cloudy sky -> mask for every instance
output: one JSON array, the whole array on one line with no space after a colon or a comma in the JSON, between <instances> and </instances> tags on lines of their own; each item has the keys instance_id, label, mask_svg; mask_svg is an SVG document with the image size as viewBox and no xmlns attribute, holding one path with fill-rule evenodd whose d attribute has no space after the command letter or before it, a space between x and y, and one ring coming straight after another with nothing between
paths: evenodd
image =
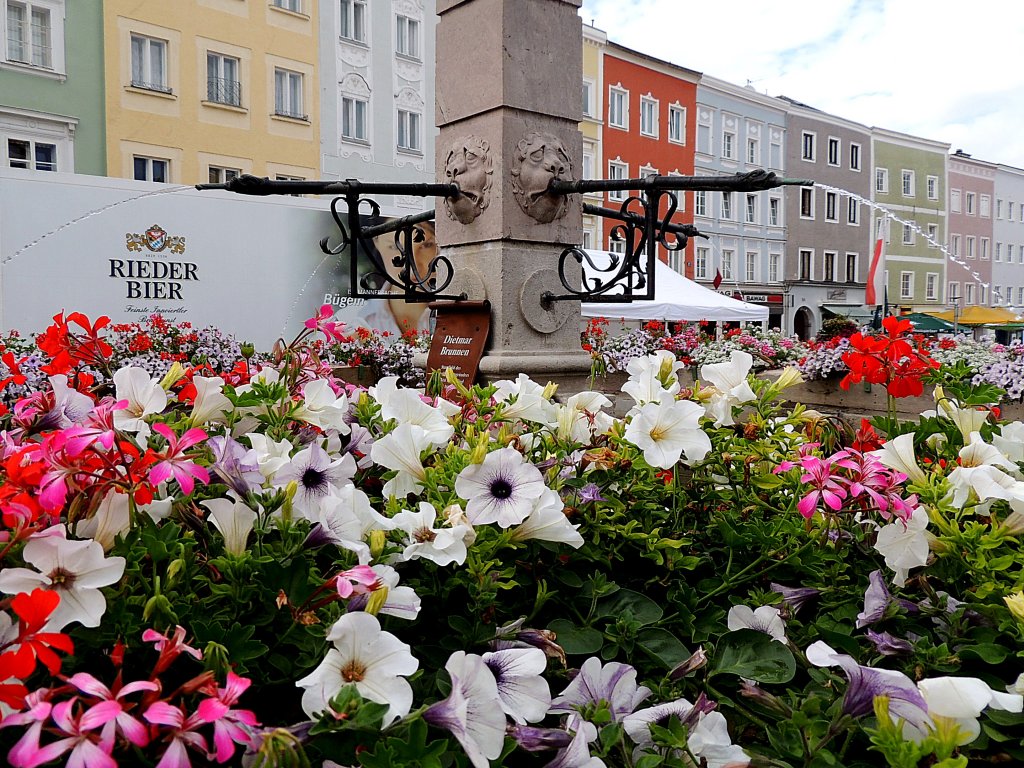
<instances>
[{"instance_id":1,"label":"cloudy sky","mask_svg":"<svg viewBox=\"0 0 1024 768\"><path fill-rule=\"evenodd\" d=\"M749 83L761 93L784 95L825 111L866 125L881 127L943 142L983 160L1024 168L1024 10L1017 0L784 0L775 3L751 0L583 0L582 19L607 32L611 41L742 86Z\"/></svg>"}]
</instances>

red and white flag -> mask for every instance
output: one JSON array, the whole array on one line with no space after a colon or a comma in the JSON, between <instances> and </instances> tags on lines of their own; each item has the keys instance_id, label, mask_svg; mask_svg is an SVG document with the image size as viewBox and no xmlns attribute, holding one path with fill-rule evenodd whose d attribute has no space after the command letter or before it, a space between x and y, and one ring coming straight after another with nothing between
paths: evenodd
<instances>
[{"instance_id":1,"label":"red and white flag","mask_svg":"<svg viewBox=\"0 0 1024 768\"><path fill-rule=\"evenodd\" d=\"M880 237L876 242L873 256L868 271L865 296L865 305L879 305L884 291L884 273L883 238Z\"/></svg>"}]
</instances>

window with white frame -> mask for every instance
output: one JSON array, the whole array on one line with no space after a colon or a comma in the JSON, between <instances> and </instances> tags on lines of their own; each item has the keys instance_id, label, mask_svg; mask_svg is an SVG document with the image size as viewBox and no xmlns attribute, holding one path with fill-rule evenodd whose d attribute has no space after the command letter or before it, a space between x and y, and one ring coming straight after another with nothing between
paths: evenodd
<instances>
[{"instance_id":1,"label":"window with white frame","mask_svg":"<svg viewBox=\"0 0 1024 768\"><path fill-rule=\"evenodd\" d=\"M884 238L886 244L890 243L890 235L888 223L888 219L882 218L875 219L875 235L874 240L877 241Z\"/></svg>"},{"instance_id":2,"label":"window with white frame","mask_svg":"<svg viewBox=\"0 0 1024 768\"><path fill-rule=\"evenodd\" d=\"M769 146L769 167L773 169L780 169L782 165L782 146L780 142L772 141Z\"/></svg>"},{"instance_id":3,"label":"window with white frame","mask_svg":"<svg viewBox=\"0 0 1024 768\"><path fill-rule=\"evenodd\" d=\"M1012 221L1014 217L1014 201L1008 201L1007 214L1007 219Z\"/></svg>"},{"instance_id":4,"label":"window with white frame","mask_svg":"<svg viewBox=\"0 0 1024 768\"><path fill-rule=\"evenodd\" d=\"M649 137L658 137L658 121L659 101L645 96L640 99L640 130L641 134Z\"/></svg>"},{"instance_id":5,"label":"window with white frame","mask_svg":"<svg viewBox=\"0 0 1024 768\"><path fill-rule=\"evenodd\" d=\"M803 186L800 190L801 199L800 206L800 214L801 218L814 219L814 189Z\"/></svg>"},{"instance_id":6,"label":"window with white frame","mask_svg":"<svg viewBox=\"0 0 1024 768\"><path fill-rule=\"evenodd\" d=\"M668 116L668 138L670 142L681 144L685 144L686 120L686 111L685 107L670 104Z\"/></svg>"},{"instance_id":7,"label":"window with white frame","mask_svg":"<svg viewBox=\"0 0 1024 768\"><path fill-rule=\"evenodd\" d=\"M1005 289L1003 296L1003 303L1007 305L1011 304L1013 300L1014 291L1013 287L1008 285Z\"/></svg>"},{"instance_id":8,"label":"window with white frame","mask_svg":"<svg viewBox=\"0 0 1024 768\"><path fill-rule=\"evenodd\" d=\"M668 266L674 271L683 275L684 269L684 264L683 253L676 251L670 251L668 254Z\"/></svg>"},{"instance_id":9,"label":"window with white frame","mask_svg":"<svg viewBox=\"0 0 1024 768\"><path fill-rule=\"evenodd\" d=\"M967 236L965 241L966 247L966 251L965 255L968 259L972 259L976 258L976 249L975 251L976 240L975 236Z\"/></svg>"},{"instance_id":10,"label":"window with white frame","mask_svg":"<svg viewBox=\"0 0 1024 768\"><path fill-rule=\"evenodd\" d=\"M585 228L582 232L582 246L585 250L589 250L593 248L594 238L594 233L590 230Z\"/></svg>"},{"instance_id":11,"label":"window with white frame","mask_svg":"<svg viewBox=\"0 0 1024 768\"><path fill-rule=\"evenodd\" d=\"M950 189L950 211L954 213L961 213L962 209L961 202L961 190L957 189Z\"/></svg>"},{"instance_id":12,"label":"window with white frame","mask_svg":"<svg viewBox=\"0 0 1024 768\"><path fill-rule=\"evenodd\" d=\"M982 260L988 260L990 257L990 240L986 237L982 237L980 240L980 251L979 255Z\"/></svg>"},{"instance_id":13,"label":"window with white frame","mask_svg":"<svg viewBox=\"0 0 1024 768\"><path fill-rule=\"evenodd\" d=\"M5 0L6 43L4 51L4 59L10 62L53 71L63 71L65 0Z\"/></svg>"},{"instance_id":14,"label":"window with white frame","mask_svg":"<svg viewBox=\"0 0 1024 768\"><path fill-rule=\"evenodd\" d=\"M980 207L979 214L982 217L987 218L991 218L991 197L985 194L981 194L979 200Z\"/></svg>"},{"instance_id":15,"label":"window with white frame","mask_svg":"<svg viewBox=\"0 0 1024 768\"><path fill-rule=\"evenodd\" d=\"M131 37L131 83L133 87L167 93L171 92L168 82L167 61L167 41L133 33Z\"/></svg>"},{"instance_id":16,"label":"window with white frame","mask_svg":"<svg viewBox=\"0 0 1024 768\"><path fill-rule=\"evenodd\" d=\"M835 137L828 137L828 164L832 166L840 166L841 148L840 139Z\"/></svg>"},{"instance_id":17,"label":"window with white frame","mask_svg":"<svg viewBox=\"0 0 1024 768\"><path fill-rule=\"evenodd\" d=\"M996 199L996 219L1003 219L1003 199Z\"/></svg>"},{"instance_id":18,"label":"window with white frame","mask_svg":"<svg viewBox=\"0 0 1024 768\"><path fill-rule=\"evenodd\" d=\"M720 218L724 220L733 220L732 196L732 192L721 192L721 209Z\"/></svg>"},{"instance_id":19,"label":"window with white frame","mask_svg":"<svg viewBox=\"0 0 1024 768\"><path fill-rule=\"evenodd\" d=\"M722 138L722 159L736 160L735 155L736 134L732 131L723 131Z\"/></svg>"},{"instance_id":20,"label":"window with white frame","mask_svg":"<svg viewBox=\"0 0 1024 768\"><path fill-rule=\"evenodd\" d=\"M730 249L722 249L721 261L722 269L721 268L722 279L726 281L735 281L734 266L735 252Z\"/></svg>"},{"instance_id":21,"label":"window with white frame","mask_svg":"<svg viewBox=\"0 0 1024 768\"><path fill-rule=\"evenodd\" d=\"M900 299L912 299L914 294L914 273L910 271L901 271L900 276Z\"/></svg>"},{"instance_id":22,"label":"window with white frame","mask_svg":"<svg viewBox=\"0 0 1024 768\"><path fill-rule=\"evenodd\" d=\"M621 254L625 254L625 241L620 237L610 236L608 242L608 250L613 253Z\"/></svg>"},{"instance_id":23,"label":"window with white frame","mask_svg":"<svg viewBox=\"0 0 1024 768\"><path fill-rule=\"evenodd\" d=\"M609 161L608 166L608 180L624 180L628 178L628 164L616 161ZM608 199L611 200L621 201L627 199L627 192L623 190L612 190L608 192Z\"/></svg>"},{"instance_id":24,"label":"window with white frame","mask_svg":"<svg viewBox=\"0 0 1024 768\"><path fill-rule=\"evenodd\" d=\"M639 174L641 178L646 178L650 176L657 176L659 172L658 169L648 164L639 167Z\"/></svg>"},{"instance_id":25,"label":"window with white frame","mask_svg":"<svg viewBox=\"0 0 1024 768\"><path fill-rule=\"evenodd\" d=\"M617 128L628 129L628 91L612 86L609 89L608 119L609 125Z\"/></svg>"},{"instance_id":26,"label":"window with white frame","mask_svg":"<svg viewBox=\"0 0 1024 768\"><path fill-rule=\"evenodd\" d=\"M275 104L274 111L275 115L297 119L306 120L307 116L304 111L304 100L303 95L304 77L302 73L280 68L275 68Z\"/></svg>"},{"instance_id":27,"label":"window with white frame","mask_svg":"<svg viewBox=\"0 0 1024 768\"><path fill-rule=\"evenodd\" d=\"M938 299L937 290L939 274L930 272L926 274L925 298L929 301L935 301Z\"/></svg>"},{"instance_id":28,"label":"window with white frame","mask_svg":"<svg viewBox=\"0 0 1024 768\"><path fill-rule=\"evenodd\" d=\"M972 283L965 283L965 305L972 305L975 303L974 298L974 291L975 285Z\"/></svg>"},{"instance_id":29,"label":"window with white frame","mask_svg":"<svg viewBox=\"0 0 1024 768\"><path fill-rule=\"evenodd\" d=\"M803 132L801 141L802 151L801 156L803 160L810 161L815 161L815 148L816 134L812 132Z\"/></svg>"},{"instance_id":30,"label":"window with white frame","mask_svg":"<svg viewBox=\"0 0 1024 768\"><path fill-rule=\"evenodd\" d=\"M706 205L707 195L706 191L700 190L694 191L694 216L707 216L707 203Z\"/></svg>"},{"instance_id":31,"label":"window with white frame","mask_svg":"<svg viewBox=\"0 0 1024 768\"><path fill-rule=\"evenodd\" d=\"M596 106L594 98L594 82L585 79L582 84L582 112L584 116L591 117L596 116Z\"/></svg>"},{"instance_id":32,"label":"window with white frame","mask_svg":"<svg viewBox=\"0 0 1024 768\"><path fill-rule=\"evenodd\" d=\"M927 198L930 200L939 200L938 183L938 177L929 175L926 180L926 188Z\"/></svg>"},{"instance_id":33,"label":"window with white frame","mask_svg":"<svg viewBox=\"0 0 1024 768\"><path fill-rule=\"evenodd\" d=\"M365 43L367 39L366 29L367 9L367 0L340 0L340 37L348 40Z\"/></svg>"},{"instance_id":34,"label":"window with white frame","mask_svg":"<svg viewBox=\"0 0 1024 768\"><path fill-rule=\"evenodd\" d=\"M242 169L210 165L208 168L208 179L209 183L226 183L240 175Z\"/></svg>"},{"instance_id":35,"label":"window with white frame","mask_svg":"<svg viewBox=\"0 0 1024 768\"><path fill-rule=\"evenodd\" d=\"M846 255L846 270L845 279L847 283L857 283L857 276L858 254L849 252Z\"/></svg>"},{"instance_id":36,"label":"window with white frame","mask_svg":"<svg viewBox=\"0 0 1024 768\"><path fill-rule=\"evenodd\" d=\"M860 223L860 202L851 196L848 200L848 213L847 218L848 224L857 225Z\"/></svg>"},{"instance_id":37,"label":"window with white frame","mask_svg":"<svg viewBox=\"0 0 1024 768\"><path fill-rule=\"evenodd\" d=\"M710 155L712 150L711 146L712 142L712 127L710 123L700 122L697 126L697 132L696 141L697 141L696 152Z\"/></svg>"},{"instance_id":38,"label":"window with white frame","mask_svg":"<svg viewBox=\"0 0 1024 768\"><path fill-rule=\"evenodd\" d=\"M835 221L838 219L837 210L837 204L838 198L837 193L831 192L825 192L825 199L826 203L825 220L828 221Z\"/></svg>"},{"instance_id":39,"label":"window with white frame","mask_svg":"<svg viewBox=\"0 0 1024 768\"><path fill-rule=\"evenodd\" d=\"M1014 255L1014 245L1011 243L1007 243L1006 248L1006 259L1007 263L1013 263Z\"/></svg>"},{"instance_id":40,"label":"window with white frame","mask_svg":"<svg viewBox=\"0 0 1024 768\"><path fill-rule=\"evenodd\" d=\"M975 201L976 197L975 193L968 191L965 195L965 215L976 215Z\"/></svg>"},{"instance_id":41,"label":"window with white frame","mask_svg":"<svg viewBox=\"0 0 1024 768\"><path fill-rule=\"evenodd\" d=\"M947 301L951 304L957 303L962 297L960 293L960 283L957 281L950 281L947 285Z\"/></svg>"},{"instance_id":42,"label":"window with white frame","mask_svg":"<svg viewBox=\"0 0 1024 768\"><path fill-rule=\"evenodd\" d=\"M1017 294L1017 305L1024 305L1024 287L1018 287Z\"/></svg>"},{"instance_id":43,"label":"window with white frame","mask_svg":"<svg viewBox=\"0 0 1024 768\"><path fill-rule=\"evenodd\" d=\"M849 166L850 170L857 171L861 171L861 145L857 143L850 143L850 159Z\"/></svg>"},{"instance_id":44,"label":"window with white frame","mask_svg":"<svg viewBox=\"0 0 1024 768\"><path fill-rule=\"evenodd\" d=\"M412 58L419 59L421 55L420 42L420 21L400 14L396 18L396 53Z\"/></svg>"},{"instance_id":45,"label":"window with white frame","mask_svg":"<svg viewBox=\"0 0 1024 768\"><path fill-rule=\"evenodd\" d=\"M746 197L745 220L746 223L753 224L757 222L757 194L747 194Z\"/></svg>"},{"instance_id":46,"label":"window with white frame","mask_svg":"<svg viewBox=\"0 0 1024 768\"><path fill-rule=\"evenodd\" d=\"M594 171L595 155L593 149L589 149L585 147L582 156L582 174L584 179L594 179Z\"/></svg>"},{"instance_id":47,"label":"window with white frame","mask_svg":"<svg viewBox=\"0 0 1024 768\"><path fill-rule=\"evenodd\" d=\"M915 232L913 226L910 224L903 224L902 233L902 244L907 245L913 245L915 241Z\"/></svg>"},{"instance_id":48,"label":"window with white frame","mask_svg":"<svg viewBox=\"0 0 1024 768\"><path fill-rule=\"evenodd\" d=\"M212 52L207 52L207 101L237 107L241 105L241 88L239 80L239 60L234 57Z\"/></svg>"},{"instance_id":49,"label":"window with white frame","mask_svg":"<svg viewBox=\"0 0 1024 768\"><path fill-rule=\"evenodd\" d=\"M146 181L160 182L164 183L169 182L169 168L170 162L166 159L143 156L133 156L133 176L135 180Z\"/></svg>"},{"instance_id":50,"label":"window with white frame","mask_svg":"<svg viewBox=\"0 0 1024 768\"><path fill-rule=\"evenodd\" d=\"M302 13L302 0L273 0L272 5L276 7L291 11L298 13Z\"/></svg>"},{"instance_id":51,"label":"window with white frame","mask_svg":"<svg viewBox=\"0 0 1024 768\"><path fill-rule=\"evenodd\" d=\"M888 193L889 189L888 170L889 169L880 167L875 169L875 193Z\"/></svg>"},{"instance_id":52,"label":"window with white frame","mask_svg":"<svg viewBox=\"0 0 1024 768\"><path fill-rule=\"evenodd\" d=\"M360 142L367 142L369 136L367 120L368 116L368 101L350 96L342 96L341 129L342 139Z\"/></svg>"},{"instance_id":53,"label":"window with white frame","mask_svg":"<svg viewBox=\"0 0 1024 768\"><path fill-rule=\"evenodd\" d=\"M746 162L750 165L760 165L761 161L760 154L760 144L758 139L754 138L747 138L747 153Z\"/></svg>"},{"instance_id":54,"label":"window with white frame","mask_svg":"<svg viewBox=\"0 0 1024 768\"><path fill-rule=\"evenodd\" d=\"M979 284L979 304L984 306L988 304L988 287L984 284Z\"/></svg>"},{"instance_id":55,"label":"window with white frame","mask_svg":"<svg viewBox=\"0 0 1024 768\"><path fill-rule=\"evenodd\" d=\"M779 226L781 219L781 199L776 197L771 197L769 200L769 226Z\"/></svg>"},{"instance_id":56,"label":"window with white frame","mask_svg":"<svg viewBox=\"0 0 1024 768\"><path fill-rule=\"evenodd\" d=\"M915 194L915 171L904 169L901 171L902 185L902 195L905 197L913 197Z\"/></svg>"},{"instance_id":57,"label":"window with white frame","mask_svg":"<svg viewBox=\"0 0 1024 768\"><path fill-rule=\"evenodd\" d=\"M1019 209L1020 211L1020 219L1021 223L1024 223L1024 204L1022 204Z\"/></svg>"},{"instance_id":58,"label":"window with white frame","mask_svg":"<svg viewBox=\"0 0 1024 768\"><path fill-rule=\"evenodd\" d=\"M695 252L694 273L695 279L708 279L709 248L705 247L696 247Z\"/></svg>"},{"instance_id":59,"label":"window with white frame","mask_svg":"<svg viewBox=\"0 0 1024 768\"><path fill-rule=\"evenodd\" d=\"M824 274L823 279L827 282L834 282L836 277L836 264L838 257L838 253L824 250L823 255Z\"/></svg>"},{"instance_id":60,"label":"window with white frame","mask_svg":"<svg viewBox=\"0 0 1024 768\"><path fill-rule=\"evenodd\" d=\"M933 248L937 247L938 239L937 228L937 224L927 224L927 231L928 247Z\"/></svg>"},{"instance_id":61,"label":"window with white frame","mask_svg":"<svg viewBox=\"0 0 1024 768\"><path fill-rule=\"evenodd\" d=\"M399 109L397 122L398 134L397 147L401 150L412 152L422 152L422 133L421 129L422 117L418 112L407 110Z\"/></svg>"},{"instance_id":62,"label":"window with white frame","mask_svg":"<svg viewBox=\"0 0 1024 768\"><path fill-rule=\"evenodd\" d=\"M994 262L1002 262L1002 243L998 241L995 243L994 256Z\"/></svg>"},{"instance_id":63,"label":"window with white frame","mask_svg":"<svg viewBox=\"0 0 1024 768\"><path fill-rule=\"evenodd\" d=\"M801 249L799 252L799 279L804 280L809 280L813 279L813 250L809 249Z\"/></svg>"},{"instance_id":64,"label":"window with white frame","mask_svg":"<svg viewBox=\"0 0 1024 768\"><path fill-rule=\"evenodd\" d=\"M7 165L12 168L45 171L54 171L58 170L57 161L57 145L53 143L26 138L7 137Z\"/></svg>"},{"instance_id":65,"label":"window with white frame","mask_svg":"<svg viewBox=\"0 0 1024 768\"><path fill-rule=\"evenodd\" d=\"M745 282L757 282L757 268L758 252L746 252L745 271Z\"/></svg>"},{"instance_id":66,"label":"window with white frame","mask_svg":"<svg viewBox=\"0 0 1024 768\"><path fill-rule=\"evenodd\" d=\"M780 253L770 253L768 259L768 282L779 282L781 279L782 270L781 269L782 257Z\"/></svg>"}]
</instances>

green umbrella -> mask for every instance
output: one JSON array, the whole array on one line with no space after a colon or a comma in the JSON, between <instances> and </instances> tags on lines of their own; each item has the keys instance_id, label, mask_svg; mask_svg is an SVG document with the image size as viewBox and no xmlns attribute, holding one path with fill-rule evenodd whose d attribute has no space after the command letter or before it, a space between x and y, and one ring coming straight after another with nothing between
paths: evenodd
<instances>
[{"instance_id":1,"label":"green umbrella","mask_svg":"<svg viewBox=\"0 0 1024 768\"><path fill-rule=\"evenodd\" d=\"M909 320L916 331L929 332L954 332L954 324L928 314L918 313L911 313L904 315L900 315L898 319L905 320Z\"/></svg>"}]
</instances>

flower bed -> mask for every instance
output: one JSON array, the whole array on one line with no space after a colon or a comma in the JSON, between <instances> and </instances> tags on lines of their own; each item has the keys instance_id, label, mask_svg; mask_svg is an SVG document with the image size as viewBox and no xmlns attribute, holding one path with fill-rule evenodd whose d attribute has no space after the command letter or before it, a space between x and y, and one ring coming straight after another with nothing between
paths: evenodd
<instances>
[{"instance_id":1,"label":"flower bed","mask_svg":"<svg viewBox=\"0 0 1024 768\"><path fill-rule=\"evenodd\" d=\"M607 414L608 399L593 391L562 398L525 377L469 389L435 374L423 390L404 388L391 376L364 390L336 381L312 344L345 337L327 314L309 319L308 331L264 359L231 360L221 375L179 364L160 378L140 366L121 366L99 381L115 355L103 323L60 315L41 341L50 379L15 402L2 421L0 677L0 750L10 765L147 765L578 766L957 766L1024 762L1024 560L1018 538L1024 530L1024 423L1000 424L987 406L994 391L928 368L913 375L942 381L935 413L912 422L884 420L849 434L780 401L800 377L791 367L773 383L751 375L754 358L742 349L700 368L698 385L681 390L676 355L666 350L630 361L624 391L635 404L621 420ZM905 332L896 326L883 337L861 340L857 371L902 392ZM13 387L27 384L16 370L25 350L5 360Z\"/></svg>"}]
</instances>

